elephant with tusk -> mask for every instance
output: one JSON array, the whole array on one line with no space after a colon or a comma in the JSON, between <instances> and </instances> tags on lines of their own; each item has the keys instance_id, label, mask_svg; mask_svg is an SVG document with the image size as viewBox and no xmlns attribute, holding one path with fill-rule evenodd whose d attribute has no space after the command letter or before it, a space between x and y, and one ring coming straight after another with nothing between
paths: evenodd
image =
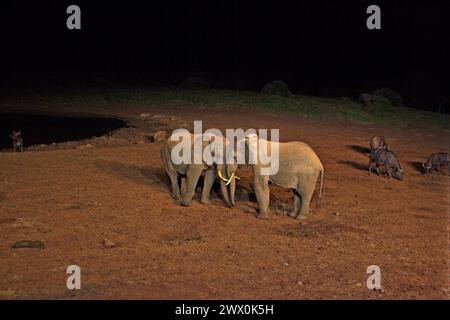
<instances>
[{"instance_id":1,"label":"elephant with tusk","mask_svg":"<svg viewBox=\"0 0 450 320\"><path fill-rule=\"evenodd\" d=\"M294 210L288 215L298 219L301 217L306 218L309 214L309 207L312 196L314 192L317 180L320 174L320 183L319 200L322 194L324 168L320 160L311 147L304 143L300 142L292 142L282 143L260 139L255 136L247 136L245 140L245 146L247 155L252 148L250 145L252 140L257 142L254 146L263 143L266 147L266 154L272 154L272 150L278 149L278 170L264 174L261 169L270 167L270 164L262 164L259 158L252 163L254 189L258 204L259 210L257 217L263 219L267 219L268 217L270 192L269 187L269 181L279 186L286 188L292 188L294 192Z\"/></svg>"},{"instance_id":2,"label":"elephant with tusk","mask_svg":"<svg viewBox=\"0 0 450 320\"><path fill-rule=\"evenodd\" d=\"M164 141L161 147L161 158L165 169L171 182L172 192L172 197L177 200L181 200L182 206L189 206L195 193L196 186L200 176L204 171L204 182L201 200L202 204L210 204L209 197L213 184L216 179L216 173L220 181L221 190L224 200L230 208L235 205L235 201L236 179L241 179L236 176L237 165L235 159L227 164L227 156L226 148L228 141L222 137L218 138L223 140L223 150L220 150L217 155L213 152L214 159L222 159L222 161L204 160L202 159L201 163L194 163L193 159L195 139L201 139L202 153L211 145L211 141L203 141L202 136L195 138L193 134L189 134L190 140L191 160L186 163L176 164L172 159L172 153L178 142L169 139ZM186 191L181 195L178 179L180 176L186 178Z\"/></svg>"}]
</instances>

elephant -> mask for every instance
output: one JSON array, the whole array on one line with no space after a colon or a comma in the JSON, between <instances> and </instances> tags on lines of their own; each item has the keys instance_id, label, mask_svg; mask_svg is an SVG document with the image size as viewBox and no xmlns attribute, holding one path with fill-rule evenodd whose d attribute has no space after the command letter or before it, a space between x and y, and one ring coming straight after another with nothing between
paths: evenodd
<instances>
[{"instance_id":1,"label":"elephant","mask_svg":"<svg viewBox=\"0 0 450 320\"><path fill-rule=\"evenodd\" d=\"M269 181L274 184L285 188L292 188L294 192L294 210L288 215L297 219L309 217L309 207L311 199L315 189L317 179L320 172L320 182L319 201L322 195L324 168L320 160L311 147L304 143L300 142L293 142L281 143L262 139L258 139L258 143L267 143L267 150L269 155L274 144L278 144L279 160L278 171L273 175L269 170L269 174L265 175L261 173L261 169L265 167L268 168L270 165L261 164L258 159L252 165L254 189L259 208L258 218L264 219L268 218L270 192L269 187ZM246 152L249 150L249 138L245 138Z\"/></svg>"},{"instance_id":2,"label":"elephant","mask_svg":"<svg viewBox=\"0 0 450 320\"><path fill-rule=\"evenodd\" d=\"M201 199L201 203L206 204L210 204L209 197L214 182L216 178L216 172L220 182L221 191L226 204L232 208L235 204L236 179L241 179L236 175L237 165L235 159L229 164L226 163L226 156L225 147L228 142L222 136L224 149L219 157L223 159L222 163L208 162L203 161L197 165L191 159L190 164L180 163L182 164L175 164L171 156L173 149L178 142L168 139L163 142L160 151L162 161L167 174L171 182L172 196L175 200L180 200L182 206L189 206L195 193L196 186L200 176L204 171L204 184ZM178 177L186 177L186 190L182 195L178 182ZM190 134L190 138L191 155L194 155L194 135ZM203 141L201 136L195 139L202 139L202 153L211 141Z\"/></svg>"}]
</instances>

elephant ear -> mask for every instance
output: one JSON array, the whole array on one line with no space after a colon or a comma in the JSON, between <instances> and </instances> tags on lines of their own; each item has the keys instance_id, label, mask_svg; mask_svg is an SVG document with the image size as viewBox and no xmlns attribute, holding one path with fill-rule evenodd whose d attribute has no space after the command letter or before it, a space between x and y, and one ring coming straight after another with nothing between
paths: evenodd
<instances>
[{"instance_id":1,"label":"elephant ear","mask_svg":"<svg viewBox=\"0 0 450 320\"><path fill-rule=\"evenodd\" d=\"M212 149L212 143L213 142L209 141L205 143L203 151L204 152L203 155L205 154L209 154L212 156L210 157L202 157L202 161L209 167L213 166L214 165L215 151L216 150Z\"/></svg>"}]
</instances>

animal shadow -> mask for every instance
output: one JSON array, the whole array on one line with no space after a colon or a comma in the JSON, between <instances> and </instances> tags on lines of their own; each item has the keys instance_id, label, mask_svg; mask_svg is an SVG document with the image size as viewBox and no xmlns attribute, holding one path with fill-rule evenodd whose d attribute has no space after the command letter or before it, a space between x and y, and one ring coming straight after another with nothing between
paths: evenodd
<instances>
[{"instance_id":1,"label":"animal shadow","mask_svg":"<svg viewBox=\"0 0 450 320\"><path fill-rule=\"evenodd\" d=\"M422 174L424 174L424 169L421 162L409 162L410 165L418 172Z\"/></svg>"},{"instance_id":2,"label":"animal shadow","mask_svg":"<svg viewBox=\"0 0 450 320\"><path fill-rule=\"evenodd\" d=\"M170 188L170 184L165 172L162 168L146 167L140 167L132 165L128 165L123 163L113 161L101 160L96 161L96 166L101 170L109 174L111 174L121 179L124 179L149 186L157 187L163 189Z\"/></svg>"},{"instance_id":3,"label":"animal shadow","mask_svg":"<svg viewBox=\"0 0 450 320\"><path fill-rule=\"evenodd\" d=\"M370 154L370 149L368 148L356 145L348 145L348 149L349 148L353 150L362 154L366 155Z\"/></svg>"},{"instance_id":4,"label":"animal shadow","mask_svg":"<svg viewBox=\"0 0 450 320\"><path fill-rule=\"evenodd\" d=\"M345 160L338 160L337 162L338 164L342 164L347 165L359 170L368 170L368 166L366 165L361 164L353 161Z\"/></svg>"},{"instance_id":5,"label":"animal shadow","mask_svg":"<svg viewBox=\"0 0 450 320\"><path fill-rule=\"evenodd\" d=\"M235 197L237 201L243 202L247 201L252 202L257 202L256 196L251 188L248 187L243 185L238 185L237 184Z\"/></svg>"}]
</instances>

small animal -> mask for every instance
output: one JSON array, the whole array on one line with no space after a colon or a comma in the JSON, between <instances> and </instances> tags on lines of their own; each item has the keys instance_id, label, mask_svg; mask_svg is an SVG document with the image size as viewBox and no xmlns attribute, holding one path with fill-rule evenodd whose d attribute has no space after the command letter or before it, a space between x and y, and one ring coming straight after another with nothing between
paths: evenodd
<instances>
[{"instance_id":1,"label":"small animal","mask_svg":"<svg viewBox=\"0 0 450 320\"><path fill-rule=\"evenodd\" d=\"M369 141L369 146L371 151L373 151L375 149L389 150L385 138L382 136L373 136Z\"/></svg>"},{"instance_id":2,"label":"small animal","mask_svg":"<svg viewBox=\"0 0 450 320\"><path fill-rule=\"evenodd\" d=\"M422 164L422 165L424 169L424 174L431 173L435 170L440 172L440 173L444 175L445 173L441 170L441 166L449 165L450 161L449 153L434 153L436 154L431 154L428 158L426 163Z\"/></svg>"},{"instance_id":3,"label":"small animal","mask_svg":"<svg viewBox=\"0 0 450 320\"><path fill-rule=\"evenodd\" d=\"M12 139L13 148L15 153L19 148L22 153L23 151L23 139L21 135L21 131L17 131L13 130L11 136L10 134L10 138Z\"/></svg>"},{"instance_id":4,"label":"small animal","mask_svg":"<svg viewBox=\"0 0 450 320\"><path fill-rule=\"evenodd\" d=\"M400 165L399 161L393 152L391 151L380 149L372 149L369 159L369 174L371 174L372 169L375 164L375 169L380 177L380 172L379 167L384 165L385 169L385 177L386 175L391 179L393 175L397 179L402 181L404 178L404 172Z\"/></svg>"},{"instance_id":5,"label":"small animal","mask_svg":"<svg viewBox=\"0 0 450 320\"><path fill-rule=\"evenodd\" d=\"M373 103L373 95L366 93L362 93L359 97L359 103L362 105L363 109L367 110L370 109L370 108Z\"/></svg>"}]
</instances>

